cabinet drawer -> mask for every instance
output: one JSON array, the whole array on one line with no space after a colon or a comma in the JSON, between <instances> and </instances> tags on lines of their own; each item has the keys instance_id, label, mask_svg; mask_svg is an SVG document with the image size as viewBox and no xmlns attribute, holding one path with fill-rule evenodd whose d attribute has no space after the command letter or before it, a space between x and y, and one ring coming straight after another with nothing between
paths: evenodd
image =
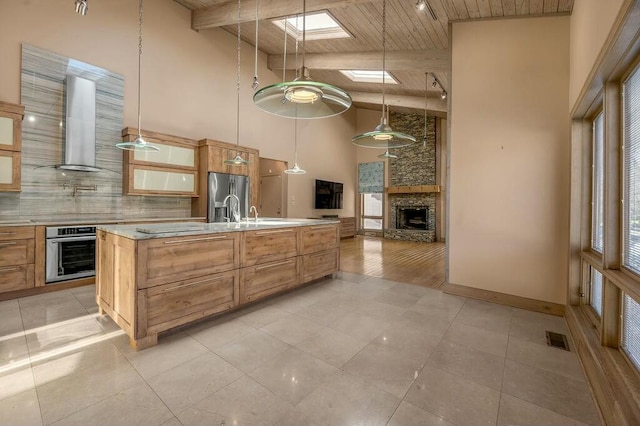
<instances>
[{"instance_id":1,"label":"cabinet drawer","mask_svg":"<svg viewBox=\"0 0 640 426\"><path fill-rule=\"evenodd\" d=\"M339 243L339 229L338 225L321 225L317 226L305 227L301 229L302 254L309 254L314 252L328 250L337 247Z\"/></svg>"},{"instance_id":2,"label":"cabinet drawer","mask_svg":"<svg viewBox=\"0 0 640 426\"><path fill-rule=\"evenodd\" d=\"M34 227L32 226L18 226L16 227L0 227L0 241L11 240L30 239L34 238L35 234Z\"/></svg>"},{"instance_id":3,"label":"cabinet drawer","mask_svg":"<svg viewBox=\"0 0 640 426\"><path fill-rule=\"evenodd\" d=\"M298 281L299 261L297 256L293 258L245 268L241 269L240 276L240 299L241 303L250 302L260 299L269 295L297 285Z\"/></svg>"},{"instance_id":4,"label":"cabinet drawer","mask_svg":"<svg viewBox=\"0 0 640 426\"><path fill-rule=\"evenodd\" d=\"M140 321L138 332L138 337L143 337L150 333L155 333L196 320L200 318L230 309L238 304L238 271L229 271L223 273L176 282L139 291L138 298L140 305L138 309L138 317Z\"/></svg>"},{"instance_id":5,"label":"cabinet drawer","mask_svg":"<svg viewBox=\"0 0 640 426\"><path fill-rule=\"evenodd\" d=\"M34 239L29 239L27 240L0 240L0 267L16 265L34 264Z\"/></svg>"},{"instance_id":6,"label":"cabinet drawer","mask_svg":"<svg viewBox=\"0 0 640 426\"><path fill-rule=\"evenodd\" d=\"M291 257L296 256L298 252L298 228L285 228L283 229L264 230L250 231L243 233L243 239L241 245L241 266L248 266L285 259Z\"/></svg>"},{"instance_id":7,"label":"cabinet drawer","mask_svg":"<svg viewBox=\"0 0 640 426\"><path fill-rule=\"evenodd\" d=\"M138 280L138 289L207 275L239 268L238 254L240 233L229 233L227 234L211 234L149 240L141 241L138 253L140 268L143 268L143 279Z\"/></svg>"},{"instance_id":8,"label":"cabinet drawer","mask_svg":"<svg viewBox=\"0 0 640 426\"><path fill-rule=\"evenodd\" d=\"M34 287L34 264L24 265L0 267L0 275L2 278L0 281L0 292L5 292L22 290Z\"/></svg>"},{"instance_id":9,"label":"cabinet drawer","mask_svg":"<svg viewBox=\"0 0 640 426\"><path fill-rule=\"evenodd\" d=\"M325 251L311 254L303 256L302 275L303 273L303 282L307 282L337 272L339 268L339 249L333 249Z\"/></svg>"}]
</instances>

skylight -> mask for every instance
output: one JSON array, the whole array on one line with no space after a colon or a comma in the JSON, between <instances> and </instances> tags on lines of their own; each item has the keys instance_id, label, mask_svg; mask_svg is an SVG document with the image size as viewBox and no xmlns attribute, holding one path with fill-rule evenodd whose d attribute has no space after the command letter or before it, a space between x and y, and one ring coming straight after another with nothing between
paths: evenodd
<instances>
[{"instance_id":1,"label":"skylight","mask_svg":"<svg viewBox=\"0 0 640 426\"><path fill-rule=\"evenodd\" d=\"M306 13L305 32L306 30L306 40L314 40L338 38L347 38L352 36L326 11ZM271 21L284 31L286 18L287 24L287 33L295 38L297 31L302 38L303 22L302 16L295 16Z\"/></svg>"},{"instance_id":2,"label":"skylight","mask_svg":"<svg viewBox=\"0 0 640 426\"><path fill-rule=\"evenodd\" d=\"M384 74L385 83L392 84L398 84L398 81L390 74L386 71L378 70L341 70L339 71L350 79L355 82L366 83L383 83L383 72Z\"/></svg>"}]
</instances>

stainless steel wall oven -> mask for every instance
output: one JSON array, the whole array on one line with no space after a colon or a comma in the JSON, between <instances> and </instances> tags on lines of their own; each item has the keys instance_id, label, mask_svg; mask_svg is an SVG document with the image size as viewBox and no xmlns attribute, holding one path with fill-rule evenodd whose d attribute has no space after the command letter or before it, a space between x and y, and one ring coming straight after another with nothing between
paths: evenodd
<instances>
[{"instance_id":1,"label":"stainless steel wall oven","mask_svg":"<svg viewBox=\"0 0 640 426\"><path fill-rule=\"evenodd\" d=\"M86 277L95 276L95 251L96 226L46 227L46 284L54 284L63 281Z\"/></svg>"}]
</instances>

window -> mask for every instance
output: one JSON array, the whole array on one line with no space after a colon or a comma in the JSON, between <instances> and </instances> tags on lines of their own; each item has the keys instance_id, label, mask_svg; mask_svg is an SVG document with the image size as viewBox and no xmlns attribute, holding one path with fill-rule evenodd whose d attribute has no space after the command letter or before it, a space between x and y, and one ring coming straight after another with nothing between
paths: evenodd
<instances>
[{"instance_id":1,"label":"window","mask_svg":"<svg viewBox=\"0 0 640 426\"><path fill-rule=\"evenodd\" d=\"M387 84L397 84L398 82L389 72L380 70L341 70L339 71L350 79L355 82L366 83L383 83L383 74L384 76L384 82Z\"/></svg>"},{"instance_id":2,"label":"window","mask_svg":"<svg viewBox=\"0 0 640 426\"><path fill-rule=\"evenodd\" d=\"M603 246L603 205L604 201L603 194L603 174L604 152L603 148L604 142L604 114L600 113L593 122L593 152L592 175L592 221L591 244L592 249L602 254Z\"/></svg>"},{"instance_id":3,"label":"window","mask_svg":"<svg viewBox=\"0 0 640 426\"><path fill-rule=\"evenodd\" d=\"M596 313L600 316L602 315L602 287L603 279L602 275L599 271L594 268L590 268L591 270L591 275L589 297L589 302L592 307Z\"/></svg>"},{"instance_id":4,"label":"window","mask_svg":"<svg viewBox=\"0 0 640 426\"><path fill-rule=\"evenodd\" d=\"M361 196L361 222L363 230L382 230L383 226L382 222L383 222L382 214L383 210L383 193L363 193Z\"/></svg>"},{"instance_id":5,"label":"window","mask_svg":"<svg viewBox=\"0 0 640 426\"><path fill-rule=\"evenodd\" d=\"M632 74L623 82L623 101L622 116L623 122L623 146L624 154L623 179L623 264L636 273L640 273L640 68L636 68Z\"/></svg>"},{"instance_id":6,"label":"window","mask_svg":"<svg viewBox=\"0 0 640 426\"><path fill-rule=\"evenodd\" d=\"M621 346L623 350L638 369L640 369L640 305L628 295L624 293L623 298L623 304Z\"/></svg>"},{"instance_id":7,"label":"window","mask_svg":"<svg viewBox=\"0 0 640 426\"><path fill-rule=\"evenodd\" d=\"M319 12L307 13L304 26L306 40L314 40L340 38L349 38L351 36L335 19L328 11L320 11ZM283 30L285 29L285 20L286 20L287 33L295 38L298 34L302 35L303 27L303 21L302 16L294 16L281 19L273 20L274 24Z\"/></svg>"}]
</instances>

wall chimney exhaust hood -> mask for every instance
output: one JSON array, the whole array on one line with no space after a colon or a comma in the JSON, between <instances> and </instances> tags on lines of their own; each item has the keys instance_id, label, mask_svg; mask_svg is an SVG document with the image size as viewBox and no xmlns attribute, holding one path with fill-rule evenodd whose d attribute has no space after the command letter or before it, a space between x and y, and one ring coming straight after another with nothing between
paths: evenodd
<instances>
[{"instance_id":1,"label":"wall chimney exhaust hood","mask_svg":"<svg viewBox=\"0 0 640 426\"><path fill-rule=\"evenodd\" d=\"M64 128L65 137L64 142L64 163L58 166L59 169L94 172L102 171L96 165L95 157L96 151L96 82L91 80L68 74L65 79L64 104L65 115Z\"/></svg>"}]
</instances>

